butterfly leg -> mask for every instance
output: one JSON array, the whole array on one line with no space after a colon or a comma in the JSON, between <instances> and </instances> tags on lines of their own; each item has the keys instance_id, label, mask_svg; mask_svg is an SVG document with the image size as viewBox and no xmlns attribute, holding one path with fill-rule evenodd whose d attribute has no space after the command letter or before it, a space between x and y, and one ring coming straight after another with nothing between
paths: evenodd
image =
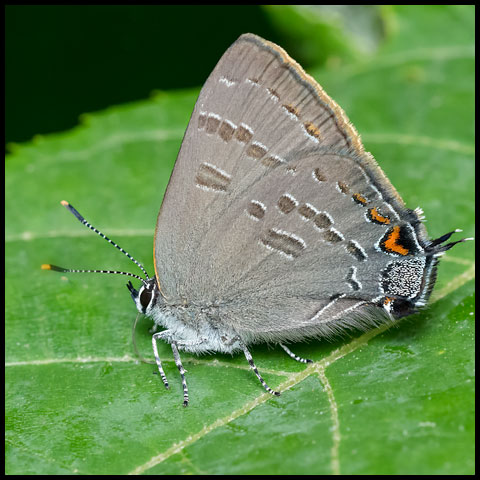
<instances>
[{"instance_id":1,"label":"butterfly leg","mask_svg":"<svg viewBox=\"0 0 480 480\"><path fill-rule=\"evenodd\" d=\"M246 358L249 363L250 366L256 375L260 382L267 392L268 392L274 395L279 396L280 392L275 391L270 388L266 383L259 373L251 355L249 351L246 346L242 343L240 343L240 345L244 352Z\"/></svg>"},{"instance_id":2,"label":"butterfly leg","mask_svg":"<svg viewBox=\"0 0 480 480\"><path fill-rule=\"evenodd\" d=\"M172 342L171 345L176 366L179 370L181 376L183 389L183 395L184 399L183 404L184 407L188 406L189 401L188 390L184 374L186 371L182 365L179 353L176 342Z\"/></svg>"},{"instance_id":3,"label":"butterfly leg","mask_svg":"<svg viewBox=\"0 0 480 480\"><path fill-rule=\"evenodd\" d=\"M291 351L288 347L283 344L280 344L280 345L290 357L299 362L304 363L312 363L314 362L310 359L306 359L298 356Z\"/></svg>"},{"instance_id":4,"label":"butterfly leg","mask_svg":"<svg viewBox=\"0 0 480 480\"><path fill-rule=\"evenodd\" d=\"M162 366L158 353L157 345L156 341L160 339L166 339L164 338L168 336L168 331L162 331L164 332L155 333L152 337L152 342L154 354L157 366L161 377L164 384L167 389L169 389L169 385L163 369Z\"/></svg>"},{"instance_id":5,"label":"butterfly leg","mask_svg":"<svg viewBox=\"0 0 480 480\"><path fill-rule=\"evenodd\" d=\"M149 329L149 333L153 334L156 333L159 327L159 325L155 323L154 323L152 327Z\"/></svg>"}]
</instances>

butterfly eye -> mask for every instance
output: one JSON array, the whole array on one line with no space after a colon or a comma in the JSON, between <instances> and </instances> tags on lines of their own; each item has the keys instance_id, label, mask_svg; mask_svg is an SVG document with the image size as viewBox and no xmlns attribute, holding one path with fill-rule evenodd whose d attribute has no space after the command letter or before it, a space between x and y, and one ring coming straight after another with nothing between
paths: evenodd
<instances>
[{"instance_id":1,"label":"butterfly eye","mask_svg":"<svg viewBox=\"0 0 480 480\"><path fill-rule=\"evenodd\" d=\"M144 310L146 310L146 309L150 303L152 296L153 291L152 290L148 290L145 288L144 288L141 293L140 296L140 302Z\"/></svg>"}]
</instances>

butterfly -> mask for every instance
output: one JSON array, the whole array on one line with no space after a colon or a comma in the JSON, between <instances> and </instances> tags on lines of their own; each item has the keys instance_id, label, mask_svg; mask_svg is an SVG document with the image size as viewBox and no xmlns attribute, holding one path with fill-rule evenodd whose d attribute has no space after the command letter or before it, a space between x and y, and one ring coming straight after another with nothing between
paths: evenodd
<instances>
[{"instance_id":1,"label":"butterfly","mask_svg":"<svg viewBox=\"0 0 480 480\"><path fill-rule=\"evenodd\" d=\"M123 272L96 269L92 272L129 275L143 282L137 291L130 281L127 285L137 309L165 329L151 336L156 363L165 388L170 388L157 349L158 340L169 343L183 383L183 406L190 402L180 351L195 353L217 352L228 353L242 352L265 390L279 396L261 377L248 348L252 344L266 342L278 344L295 360L305 363L312 361L296 356L285 344L313 337L327 338L352 329L368 329L413 313L426 304L435 282L439 256L462 240L444 244L456 230L431 241L427 235L422 209L409 210L370 153L365 151L359 136L343 111L305 71L280 47L253 34L244 34L225 52L201 90L193 112L157 220L154 238L155 276L149 276L142 265L93 226L68 202L61 201L81 222L114 245L140 267L145 277ZM66 272L88 272L49 265L42 268Z\"/></svg>"}]
</instances>

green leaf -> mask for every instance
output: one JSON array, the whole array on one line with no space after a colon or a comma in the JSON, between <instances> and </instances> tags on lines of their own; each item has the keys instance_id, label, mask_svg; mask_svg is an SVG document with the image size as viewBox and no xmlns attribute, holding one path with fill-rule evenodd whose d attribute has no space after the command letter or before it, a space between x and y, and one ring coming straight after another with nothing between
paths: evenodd
<instances>
[{"instance_id":1,"label":"green leaf","mask_svg":"<svg viewBox=\"0 0 480 480\"><path fill-rule=\"evenodd\" d=\"M155 94L151 99L83 116L81 125L72 131L33 139L29 144L13 145L6 161L6 411L6 474L334 474L470 474L474 472L474 241L457 246L443 257L431 307L387 330L383 328L332 343L316 341L291 346L296 354L316 360L307 366L292 361L281 349L258 345L251 352L268 384L283 391L279 398L266 394L241 356L214 355L199 357L183 354L191 398L190 407L181 407L181 383L168 344L159 348L172 389L166 392L153 366L139 363L132 350L131 328L136 312L121 276L57 274L40 270L41 263L52 263L74 268L107 268L136 271L128 259L77 222L58 202L64 199L72 203L90 222L126 249L153 272L152 241L156 217L198 90ZM347 65L310 70L329 94L344 108L372 153L410 207L423 206L432 238L459 227L470 237L474 230L474 6L406 6L388 9L389 35L373 57L360 56ZM142 319L135 335L143 356L152 359L149 321ZM316 47L328 51L328 42Z\"/></svg>"}]
</instances>

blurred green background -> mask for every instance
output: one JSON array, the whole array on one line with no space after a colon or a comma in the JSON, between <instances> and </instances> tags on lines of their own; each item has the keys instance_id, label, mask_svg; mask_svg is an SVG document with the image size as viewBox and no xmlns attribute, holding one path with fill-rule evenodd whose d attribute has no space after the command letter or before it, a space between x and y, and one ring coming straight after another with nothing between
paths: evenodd
<instances>
[{"instance_id":1,"label":"blurred green background","mask_svg":"<svg viewBox=\"0 0 480 480\"><path fill-rule=\"evenodd\" d=\"M121 276L63 275L40 270L39 265L50 262L73 267L133 270L128 259L82 226L58 202L67 199L93 223L152 270L152 240L156 216L199 89L224 51L243 32L253 32L277 43L313 75L353 122L371 152L410 208L423 207L431 237L462 227L465 236L474 236L475 218L474 75L474 6L285 6L6 6L6 137L8 148L5 171L5 224L6 473L11 474L472 474L474 470L474 378L475 288L474 242L458 245L444 256L430 307L400 322L396 328L329 342L315 341L291 346L296 354L316 360L310 367L293 362L281 349L263 345L254 346L251 353L268 384L284 391L279 398L265 395L241 355L182 355L192 402L186 410L181 405L181 386L168 344L158 347L172 389L166 393L151 365L138 364L131 344L131 325L136 313ZM150 322L142 318L136 337L143 356L151 358Z\"/></svg>"}]
</instances>

